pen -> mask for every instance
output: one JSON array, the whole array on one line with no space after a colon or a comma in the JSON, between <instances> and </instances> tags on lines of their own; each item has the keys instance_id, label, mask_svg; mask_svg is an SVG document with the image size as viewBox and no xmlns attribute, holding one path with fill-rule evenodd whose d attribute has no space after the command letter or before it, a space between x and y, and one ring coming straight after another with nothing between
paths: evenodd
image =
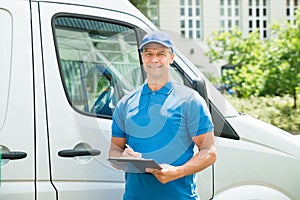
<instances>
[{"instance_id":1,"label":"pen","mask_svg":"<svg viewBox=\"0 0 300 200\"><path fill-rule=\"evenodd\" d=\"M134 150L127 144L124 145L129 149Z\"/></svg>"},{"instance_id":2,"label":"pen","mask_svg":"<svg viewBox=\"0 0 300 200\"><path fill-rule=\"evenodd\" d=\"M126 148L129 148L127 149L133 151L131 152L126 152L130 155L132 156L130 157L138 158L142 158L142 154L138 152L135 152L132 147L127 144L125 144Z\"/></svg>"}]
</instances>

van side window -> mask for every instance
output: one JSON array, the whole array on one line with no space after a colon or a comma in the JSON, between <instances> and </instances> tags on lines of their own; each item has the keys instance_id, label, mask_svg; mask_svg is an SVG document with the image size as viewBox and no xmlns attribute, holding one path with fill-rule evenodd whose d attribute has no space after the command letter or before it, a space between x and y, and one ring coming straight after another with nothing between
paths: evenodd
<instances>
[{"instance_id":1,"label":"van side window","mask_svg":"<svg viewBox=\"0 0 300 200\"><path fill-rule=\"evenodd\" d=\"M11 55L12 45L11 47L12 41L12 19L10 14L8 11L0 9L0 22L1 26L0 39L0 95L0 132L2 128L3 127L6 116L8 98L9 94L10 77L11 67Z\"/></svg>"},{"instance_id":2,"label":"van side window","mask_svg":"<svg viewBox=\"0 0 300 200\"><path fill-rule=\"evenodd\" d=\"M184 77L183 75L174 64L171 64L170 67L170 75L172 78L174 80L182 84L185 84Z\"/></svg>"},{"instance_id":3,"label":"van side window","mask_svg":"<svg viewBox=\"0 0 300 200\"><path fill-rule=\"evenodd\" d=\"M142 72L140 64L135 29L123 25L114 23L83 18L71 17L58 17L54 19L54 23L56 42L61 74L67 96L71 106L78 111L92 115L111 116L114 110L115 105L120 99L125 94L139 86L143 83Z\"/></svg>"}]
</instances>

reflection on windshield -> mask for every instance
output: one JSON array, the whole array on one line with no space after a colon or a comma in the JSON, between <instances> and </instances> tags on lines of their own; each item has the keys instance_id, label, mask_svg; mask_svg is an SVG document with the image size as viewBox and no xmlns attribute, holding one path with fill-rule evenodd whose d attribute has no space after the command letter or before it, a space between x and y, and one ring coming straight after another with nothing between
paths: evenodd
<instances>
[{"instance_id":1,"label":"reflection on windshield","mask_svg":"<svg viewBox=\"0 0 300 200\"><path fill-rule=\"evenodd\" d=\"M225 98L208 80L207 82L208 94L210 99L213 99L213 103L218 109L225 117L231 117L239 115L239 114L236 110Z\"/></svg>"},{"instance_id":2,"label":"reflection on windshield","mask_svg":"<svg viewBox=\"0 0 300 200\"><path fill-rule=\"evenodd\" d=\"M181 53L177 52L178 56L182 59L176 59L175 61L182 66L186 66L190 69L184 72L191 71L190 75L193 80L195 73L203 75L200 77L206 80L206 84L208 96L210 100L223 116L228 117L232 117L237 116L240 114L239 113L226 99L216 88L203 74L203 71L201 71L192 63L184 56Z\"/></svg>"},{"instance_id":3,"label":"reflection on windshield","mask_svg":"<svg viewBox=\"0 0 300 200\"><path fill-rule=\"evenodd\" d=\"M183 69L188 75L192 79L197 78L197 74L201 74L206 81L207 90L209 99L220 112L223 116L228 117L238 116L240 114L236 110L225 98L208 79L207 75L217 74L219 70L217 68L213 63L209 63L209 59L205 55L205 46L198 41L190 40L181 36L180 34L175 32L166 30L171 36L175 45L175 51L177 56L175 56L175 61L182 67L187 66L187 68Z\"/></svg>"}]
</instances>

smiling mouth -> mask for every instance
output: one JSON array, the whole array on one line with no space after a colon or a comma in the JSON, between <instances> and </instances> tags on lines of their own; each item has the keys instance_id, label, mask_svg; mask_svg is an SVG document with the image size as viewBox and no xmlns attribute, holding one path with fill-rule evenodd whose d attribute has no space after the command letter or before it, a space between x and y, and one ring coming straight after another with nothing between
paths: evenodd
<instances>
[{"instance_id":1,"label":"smiling mouth","mask_svg":"<svg viewBox=\"0 0 300 200\"><path fill-rule=\"evenodd\" d=\"M163 67L161 66L147 66L152 69L157 69Z\"/></svg>"}]
</instances>

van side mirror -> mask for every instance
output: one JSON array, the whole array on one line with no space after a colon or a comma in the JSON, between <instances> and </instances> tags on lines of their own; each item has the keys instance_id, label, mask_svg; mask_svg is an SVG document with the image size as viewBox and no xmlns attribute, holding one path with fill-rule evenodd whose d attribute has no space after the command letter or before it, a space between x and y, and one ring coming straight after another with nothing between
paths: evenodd
<instances>
[{"instance_id":1,"label":"van side mirror","mask_svg":"<svg viewBox=\"0 0 300 200\"><path fill-rule=\"evenodd\" d=\"M200 78L193 80L192 87L195 90L199 92L199 93L204 99L208 107L209 105L209 101L206 87L205 80L203 79L198 79Z\"/></svg>"}]
</instances>

